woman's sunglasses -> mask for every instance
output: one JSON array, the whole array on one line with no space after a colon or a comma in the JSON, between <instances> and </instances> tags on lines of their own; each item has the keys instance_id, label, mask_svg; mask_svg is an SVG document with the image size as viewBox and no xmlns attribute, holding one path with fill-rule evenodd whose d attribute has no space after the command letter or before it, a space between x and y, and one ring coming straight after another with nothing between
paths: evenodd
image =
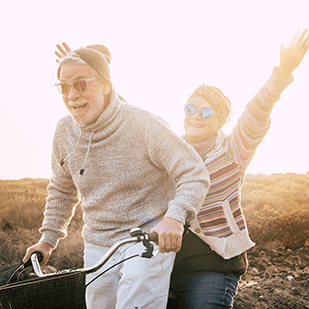
<instances>
[{"instance_id":1,"label":"woman's sunglasses","mask_svg":"<svg viewBox=\"0 0 309 309\"><path fill-rule=\"evenodd\" d=\"M57 83L55 84L57 88L61 94L68 94L70 90L71 86L73 86L75 90L79 92L83 92L87 89L89 82L94 80L97 78L93 77L90 77L92 78L84 79L79 79L75 81L71 84L72 83L63 82Z\"/></svg>"},{"instance_id":2,"label":"woman's sunglasses","mask_svg":"<svg viewBox=\"0 0 309 309\"><path fill-rule=\"evenodd\" d=\"M208 108L201 109L197 109L196 107L192 105L187 105L185 108L185 114L189 116L193 116L197 111L198 110L200 113L202 118L205 119L208 117L210 117L215 111L212 110Z\"/></svg>"}]
</instances>

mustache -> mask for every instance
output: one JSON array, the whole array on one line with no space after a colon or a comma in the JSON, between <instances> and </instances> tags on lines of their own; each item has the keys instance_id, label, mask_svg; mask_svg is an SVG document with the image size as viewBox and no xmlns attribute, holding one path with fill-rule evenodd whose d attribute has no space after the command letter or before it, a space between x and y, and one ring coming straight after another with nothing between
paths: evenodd
<instances>
[{"instance_id":1,"label":"mustache","mask_svg":"<svg viewBox=\"0 0 309 309\"><path fill-rule=\"evenodd\" d=\"M82 98L78 98L75 100L69 100L68 102L69 106L78 106L83 105L89 102L86 102L88 101Z\"/></svg>"}]
</instances>

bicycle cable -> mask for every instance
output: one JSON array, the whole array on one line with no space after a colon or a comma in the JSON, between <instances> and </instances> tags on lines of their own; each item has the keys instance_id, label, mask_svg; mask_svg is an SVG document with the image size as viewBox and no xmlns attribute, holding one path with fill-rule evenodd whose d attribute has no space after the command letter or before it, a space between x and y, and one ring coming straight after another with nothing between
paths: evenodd
<instances>
[{"instance_id":1,"label":"bicycle cable","mask_svg":"<svg viewBox=\"0 0 309 309\"><path fill-rule=\"evenodd\" d=\"M126 261L135 257L141 256L139 254L135 254L135 255L129 257L122 260L111 266L98 275L85 285L86 289L88 285L89 285L101 276L114 267Z\"/></svg>"}]
</instances>

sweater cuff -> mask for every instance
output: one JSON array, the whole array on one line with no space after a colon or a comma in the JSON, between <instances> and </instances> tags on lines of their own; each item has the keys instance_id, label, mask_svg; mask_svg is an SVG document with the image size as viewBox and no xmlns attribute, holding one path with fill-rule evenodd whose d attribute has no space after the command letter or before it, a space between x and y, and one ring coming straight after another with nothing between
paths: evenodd
<instances>
[{"instance_id":1,"label":"sweater cuff","mask_svg":"<svg viewBox=\"0 0 309 309\"><path fill-rule=\"evenodd\" d=\"M272 74L266 83L266 87L269 94L269 95L274 96L280 96L280 95L287 86L292 83L294 79L292 75L290 75L288 79L285 79L281 77L278 75L277 74L278 67L275 67L273 70Z\"/></svg>"},{"instance_id":2,"label":"sweater cuff","mask_svg":"<svg viewBox=\"0 0 309 309\"><path fill-rule=\"evenodd\" d=\"M47 234L45 231L41 238L39 242L42 242L43 241L47 243L52 246L53 249L55 249L59 241L59 240L56 236L55 238L55 234L53 233L48 232Z\"/></svg>"},{"instance_id":3,"label":"sweater cuff","mask_svg":"<svg viewBox=\"0 0 309 309\"><path fill-rule=\"evenodd\" d=\"M184 226L186 221L185 219L187 215L186 211L182 209L179 208L181 207L177 207L177 209L174 207L169 207L164 217L170 217L180 222L181 222Z\"/></svg>"}]
</instances>

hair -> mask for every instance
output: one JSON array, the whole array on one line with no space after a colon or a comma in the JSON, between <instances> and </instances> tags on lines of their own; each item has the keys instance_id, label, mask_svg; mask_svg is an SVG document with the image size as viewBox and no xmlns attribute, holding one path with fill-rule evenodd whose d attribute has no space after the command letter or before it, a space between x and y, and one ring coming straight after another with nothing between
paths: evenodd
<instances>
[{"instance_id":1,"label":"hair","mask_svg":"<svg viewBox=\"0 0 309 309\"><path fill-rule=\"evenodd\" d=\"M207 101L219 115L219 119L222 125L226 124L230 119L230 116L232 112L231 102L229 97L225 96L222 91L218 88L210 86L205 86L204 84L197 88L194 92L190 97L186 105L191 104L195 104L199 103L203 101Z\"/></svg>"},{"instance_id":2,"label":"hair","mask_svg":"<svg viewBox=\"0 0 309 309\"><path fill-rule=\"evenodd\" d=\"M73 52L72 52L64 56L59 62L58 73L60 76L60 71L62 67L66 65L71 63L78 64L89 65L88 63L79 57L79 55ZM103 78L101 74L98 73L96 69L91 66L92 68L92 73L93 75L96 79L102 86L102 87L107 86L110 88L111 88L111 83L104 78Z\"/></svg>"},{"instance_id":3,"label":"hair","mask_svg":"<svg viewBox=\"0 0 309 309\"><path fill-rule=\"evenodd\" d=\"M77 53L72 52L66 55L62 58L60 59L59 63L59 67L63 67L65 65L70 63L81 64L88 64L88 63L79 57Z\"/></svg>"}]
</instances>

